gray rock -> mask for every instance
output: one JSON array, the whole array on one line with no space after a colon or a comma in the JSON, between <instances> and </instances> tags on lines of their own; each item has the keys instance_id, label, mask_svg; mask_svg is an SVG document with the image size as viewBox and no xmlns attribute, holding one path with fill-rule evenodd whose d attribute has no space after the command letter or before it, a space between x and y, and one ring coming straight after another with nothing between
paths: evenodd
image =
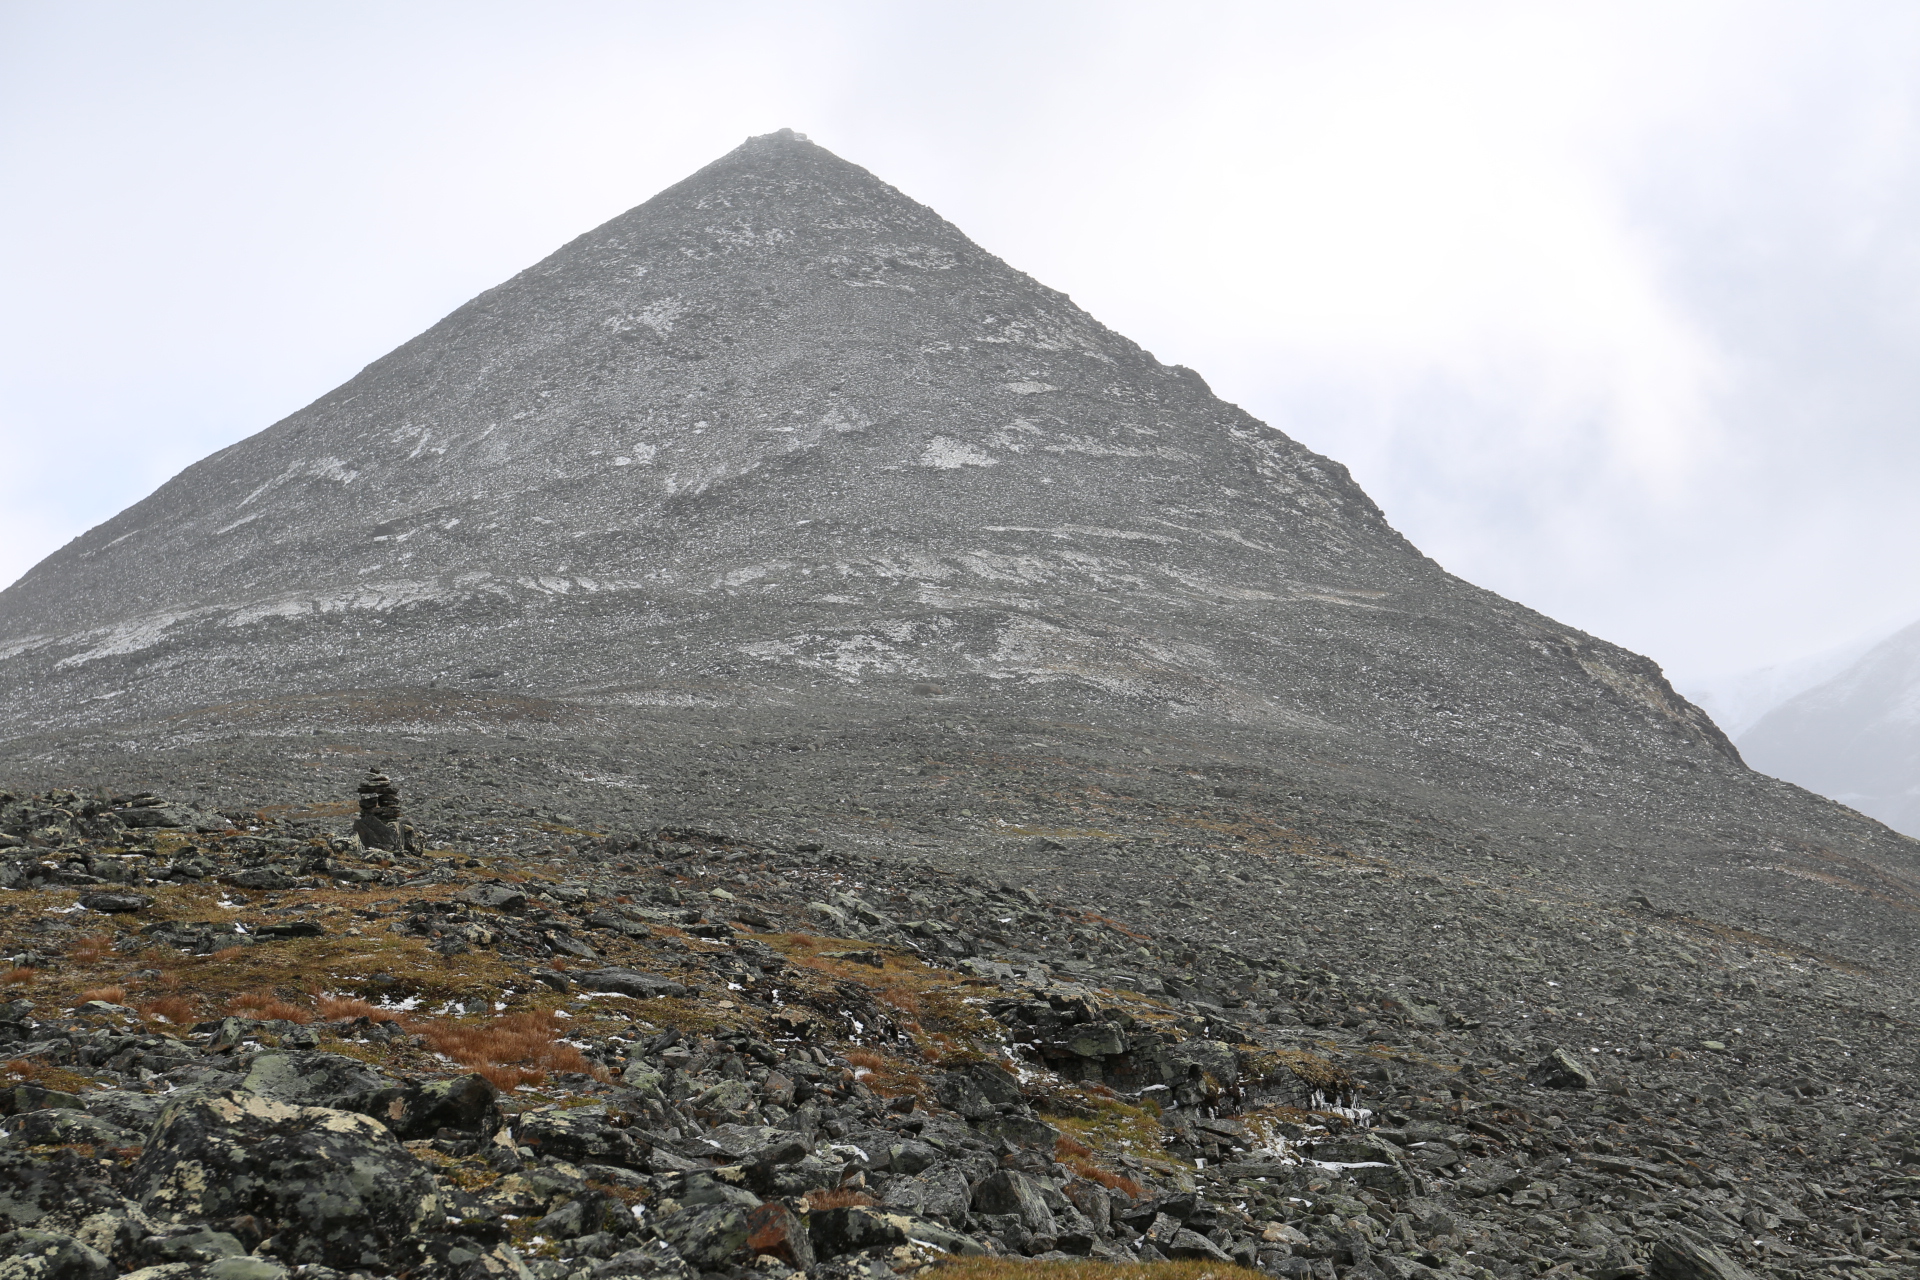
<instances>
[{"instance_id":1,"label":"gray rock","mask_svg":"<svg viewBox=\"0 0 1920 1280\"><path fill-rule=\"evenodd\" d=\"M1688 1233L1674 1232L1656 1240L1649 1260L1648 1273L1651 1280L1757 1280L1752 1272L1727 1256L1711 1244Z\"/></svg>"},{"instance_id":2,"label":"gray rock","mask_svg":"<svg viewBox=\"0 0 1920 1280\"><path fill-rule=\"evenodd\" d=\"M962 1234L909 1214L865 1207L848 1207L816 1211L810 1215L809 1231L813 1249L819 1258L830 1259L861 1251L889 1249L913 1243L925 1244L949 1253L966 1256L976 1256L986 1252L979 1243Z\"/></svg>"},{"instance_id":3,"label":"gray rock","mask_svg":"<svg viewBox=\"0 0 1920 1280\"><path fill-rule=\"evenodd\" d=\"M155 1236L143 1242L142 1251L150 1261L157 1263L180 1262L203 1264L225 1257L245 1256L249 1251L235 1236L203 1226L176 1234Z\"/></svg>"},{"instance_id":4,"label":"gray rock","mask_svg":"<svg viewBox=\"0 0 1920 1280\"><path fill-rule=\"evenodd\" d=\"M112 1280L119 1271L107 1257L67 1235L32 1229L20 1229L0 1234L0 1280Z\"/></svg>"},{"instance_id":5,"label":"gray rock","mask_svg":"<svg viewBox=\"0 0 1920 1280\"><path fill-rule=\"evenodd\" d=\"M1597 1087L1597 1078L1579 1058L1564 1049L1556 1048L1533 1067L1528 1074L1528 1082L1547 1088L1567 1090L1590 1090Z\"/></svg>"},{"instance_id":6,"label":"gray rock","mask_svg":"<svg viewBox=\"0 0 1920 1280\"><path fill-rule=\"evenodd\" d=\"M1015 1171L1003 1169L989 1175L972 1189L972 1209L978 1213L1016 1215L1029 1231L1036 1235L1052 1237L1058 1235L1058 1227L1054 1216L1031 1178Z\"/></svg>"},{"instance_id":7,"label":"gray rock","mask_svg":"<svg viewBox=\"0 0 1920 1280\"><path fill-rule=\"evenodd\" d=\"M747 1207L738 1204L710 1203L690 1206L654 1219L651 1225L656 1235L671 1246L690 1265L702 1270L718 1270L745 1248L750 1233Z\"/></svg>"},{"instance_id":8,"label":"gray rock","mask_svg":"<svg viewBox=\"0 0 1920 1280\"><path fill-rule=\"evenodd\" d=\"M485 908L510 913L522 912L527 904L527 896L523 891L506 885L482 884L473 886L454 895L455 900Z\"/></svg>"},{"instance_id":9,"label":"gray rock","mask_svg":"<svg viewBox=\"0 0 1920 1280\"><path fill-rule=\"evenodd\" d=\"M140 1146L143 1140L144 1134L131 1131L84 1111L61 1108L51 1108L25 1112L0 1123L0 1130L25 1145L84 1144L108 1150Z\"/></svg>"},{"instance_id":10,"label":"gray rock","mask_svg":"<svg viewBox=\"0 0 1920 1280\"><path fill-rule=\"evenodd\" d=\"M399 1269L416 1259L420 1235L444 1221L447 1203L433 1178L382 1124L352 1112L287 1104L251 1092L231 1091L177 1102L164 1113L131 1175L147 1213L172 1213L190 1221L217 1221L250 1214L277 1240L280 1256L291 1262L313 1262L349 1269Z\"/></svg>"},{"instance_id":11,"label":"gray rock","mask_svg":"<svg viewBox=\"0 0 1920 1280\"><path fill-rule=\"evenodd\" d=\"M152 905L153 900L150 896L136 892L120 890L106 890L83 894L79 900L81 905L89 910L104 913L137 913Z\"/></svg>"},{"instance_id":12,"label":"gray rock","mask_svg":"<svg viewBox=\"0 0 1920 1280\"><path fill-rule=\"evenodd\" d=\"M239 1087L279 1102L302 1106L340 1107L357 1110L352 1104L364 1096L395 1086L395 1082L358 1059L337 1054L311 1051L290 1053L271 1051L257 1055Z\"/></svg>"},{"instance_id":13,"label":"gray rock","mask_svg":"<svg viewBox=\"0 0 1920 1280\"><path fill-rule=\"evenodd\" d=\"M631 1168L644 1168L650 1145L644 1135L632 1129L614 1124L603 1107L594 1106L568 1109L556 1108L524 1113L515 1119L513 1127L514 1141L525 1149L574 1164L595 1163Z\"/></svg>"},{"instance_id":14,"label":"gray rock","mask_svg":"<svg viewBox=\"0 0 1920 1280\"><path fill-rule=\"evenodd\" d=\"M695 1272L670 1244L663 1240L656 1240L621 1252L591 1268L593 1280L612 1280L619 1277L640 1277L644 1280L692 1280Z\"/></svg>"},{"instance_id":15,"label":"gray rock","mask_svg":"<svg viewBox=\"0 0 1920 1280\"><path fill-rule=\"evenodd\" d=\"M681 983L654 975L623 968L606 968L598 970L573 974L573 980L586 990L600 992L611 992L645 999L663 996L684 996L688 989Z\"/></svg>"}]
</instances>

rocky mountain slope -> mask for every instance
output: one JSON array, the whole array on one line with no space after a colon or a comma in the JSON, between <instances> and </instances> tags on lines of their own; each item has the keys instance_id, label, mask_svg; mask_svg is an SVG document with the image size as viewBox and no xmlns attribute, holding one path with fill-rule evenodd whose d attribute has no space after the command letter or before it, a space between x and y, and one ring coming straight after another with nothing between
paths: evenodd
<instances>
[{"instance_id":1,"label":"rocky mountain slope","mask_svg":"<svg viewBox=\"0 0 1920 1280\"><path fill-rule=\"evenodd\" d=\"M21 1002L1 1026L19 1063L4 1175L19 1248L63 1274L316 1274L716 1274L913 1271L936 1252L1182 1259L1308 1276L1899 1274L1909 1263L1917 844L1854 812L1757 773L1649 661L1456 580L1404 542L1347 476L984 252L927 209L794 134L761 137L471 303L312 406L195 466L0 594L1 845L0 902ZM366 1158L394 1188L362 1241L249 1163L256 1145L299 1163ZM371 765L412 800L406 822L371 780L377 826L417 844L378 854L342 802Z\"/></svg>"},{"instance_id":2,"label":"rocky mountain slope","mask_svg":"<svg viewBox=\"0 0 1920 1280\"><path fill-rule=\"evenodd\" d=\"M1829 679L1773 708L1741 737L1742 748L1753 767L1831 797L1909 834L1920 833L1920 624L1912 625L1888 638Z\"/></svg>"},{"instance_id":3,"label":"rocky mountain slope","mask_svg":"<svg viewBox=\"0 0 1920 1280\"><path fill-rule=\"evenodd\" d=\"M1313 909L1315 948L1288 956L1200 926L1177 898L1095 912L974 874L686 831L608 832L475 816L420 855L365 848L339 813L209 810L154 795L0 797L0 943L9 955L0 1131L0 1240L55 1276L419 1276L880 1277L1000 1257L1133 1263L1190 1259L1277 1276L1708 1277L1913 1274L1920 1252L1906 993L1857 967L1763 944L1643 904L1621 909L1312 840L1266 880ZM1424 973L1383 936L1412 928L1451 961Z\"/></svg>"}]
</instances>

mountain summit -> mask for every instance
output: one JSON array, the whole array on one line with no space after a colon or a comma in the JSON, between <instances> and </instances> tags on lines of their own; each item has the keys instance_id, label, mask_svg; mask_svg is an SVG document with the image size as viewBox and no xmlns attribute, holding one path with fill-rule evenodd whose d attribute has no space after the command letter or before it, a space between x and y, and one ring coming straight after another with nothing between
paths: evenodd
<instances>
[{"instance_id":1,"label":"mountain summit","mask_svg":"<svg viewBox=\"0 0 1920 1280\"><path fill-rule=\"evenodd\" d=\"M1263 778L1285 796L1324 786L1411 813L1520 823L1576 863L1600 879L1663 856L1685 877L1761 843L1872 854L1889 836L1852 815L1750 773L1713 722L1672 690L1653 663L1451 577L1397 534L1343 469L1215 397L1196 372L1162 363L869 173L788 131L759 137L469 303L310 406L203 461L44 561L0 597L0 735L45 742L220 706L378 689L385 702L432 695L419 724L444 732L460 707L531 698L575 716L670 708L762 750L774 726L898 725L881 755L913 756L914 733L997 715L1009 749L1033 736L1014 721L1077 725L1109 742L1150 736L1200 770ZM768 757L790 782L743 782L744 791L810 786L782 757Z\"/></svg>"}]
</instances>

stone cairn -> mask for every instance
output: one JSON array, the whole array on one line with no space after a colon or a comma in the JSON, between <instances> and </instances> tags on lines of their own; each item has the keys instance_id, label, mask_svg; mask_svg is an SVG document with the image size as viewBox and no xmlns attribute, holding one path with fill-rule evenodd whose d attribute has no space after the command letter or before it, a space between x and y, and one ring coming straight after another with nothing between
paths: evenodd
<instances>
[{"instance_id":1,"label":"stone cairn","mask_svg":"<svg viewBox=\"0 0 1920 1280\"><path fill-rule=\"evenodd\" d=\"M403 821L398 787L383 773L371 769L358 788L360 811L352 830L365 848L416 854L421 852L421 844L415 828Z\"/></svg>"}]
</instances>

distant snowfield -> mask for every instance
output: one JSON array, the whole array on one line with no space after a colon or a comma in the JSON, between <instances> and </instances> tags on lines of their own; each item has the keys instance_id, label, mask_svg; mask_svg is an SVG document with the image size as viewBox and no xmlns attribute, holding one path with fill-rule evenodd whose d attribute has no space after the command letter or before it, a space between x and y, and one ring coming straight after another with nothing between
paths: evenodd
<instances>
[{"instance_id":1,"label":"distant snowfield","mask_svg":"<svg viewBox=\"0 0 1920 1280\"><path fill-rule=\"evenodd\" d=\"M1831 798L1920 839L1920 621L1877 641L1858 642L1806 658L1700 684L1686 691L1736 742L1749 766Z\"/></svg>"}]
</instances>

